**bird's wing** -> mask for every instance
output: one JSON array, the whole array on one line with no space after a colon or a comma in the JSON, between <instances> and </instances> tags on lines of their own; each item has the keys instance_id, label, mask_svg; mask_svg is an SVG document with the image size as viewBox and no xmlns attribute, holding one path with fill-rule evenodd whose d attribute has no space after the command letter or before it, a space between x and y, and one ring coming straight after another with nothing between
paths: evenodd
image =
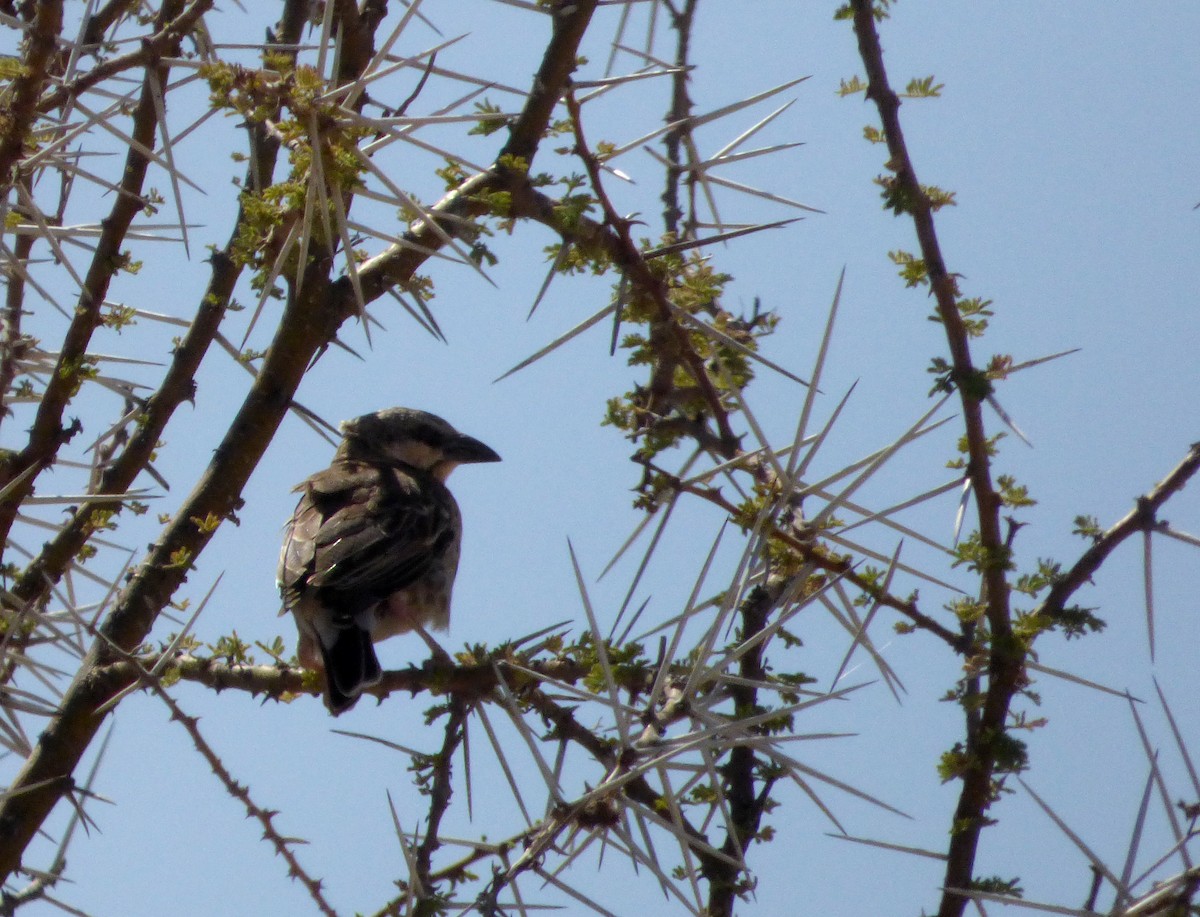
<instances>
[{"instance_id":1,"label":"bird's wing","mask_svg":"<svg viewBox=\"0 0 1200 917\"><path fill-rule=\"evenodd\" d=\"M321 517L309 549L297 549L297 558L309 569L308 585L338 595L344 605L364 605L378 600L423 578L455 538L453 499L443 485L427 477L417 477L391 467L359 462L339 462L305 481L305 494ZM302 497L293 526L307 533L311 523Z\"/></svg>"},{"instance_id":2,"label":"bird's wing","mask_svg":"<svg viewBox=\"0 0 1200 917\"><path fill-rule=\"evenodd\" d=\"M312 492L303 485L299 487L303 492L292 517L287 524L280 557L277 578L286 611L294 609L298 604L309 577L314 569L317 536L324 518L321 508L314 501Z\"/></svg>"}]
</instances>

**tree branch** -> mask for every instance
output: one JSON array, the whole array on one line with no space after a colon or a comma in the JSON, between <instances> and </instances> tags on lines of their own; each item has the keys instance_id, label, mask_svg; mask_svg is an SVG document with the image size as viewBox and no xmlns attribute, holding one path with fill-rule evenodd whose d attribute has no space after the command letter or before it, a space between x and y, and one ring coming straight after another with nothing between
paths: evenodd
<instances>
[{"instance_id":1,"label":"tree branch","mask_svg":"<svg viewBox=\"0 0 1200 917\"><path fill-rule=\"evenodd\" d=\"M149 463L168 424L180 404L195 397L195 377L218 332L244 265L234 255L247 220L244 201L240 208L225 248L212 254L210 279L187 331L173 353L171 364L154 394L145 403L129 441L120 454L103 471L93 492L98 495L125 493ZM109 501L101 503L84 502L28 565L13 585L12 595L19 607L37 606L60 579L91 534L93 513L97 508L117 514L123 506ZM247 125L252 150L243 187L258 188L268 184L275 171L280 145L277 139L253 125ZM293 11L303 6L293 1L270 41L285 46L280 53L295 57L295 48L306 20Z\"/></svg>"},{"instance_id":2,"label":"tree branch","mask_svg":"<svg viewBox=\"0 0 1200 917\"><path fill-rule=\"evenodd\" d=\"M179 43L192 32L198 22L214 6L215 0L195 0L187 8L165 23L160 19L155 32L142 40L137 50L100 63L70 82L62 85L42 97L38 103L38 111L44 114L55 110L103 81L123 72L148 65L164 56L172 56L178 53ZM96 14L106 30L114 19L125 13L122 8L137 5L123 0L118 4L113 4L107 15ZM100 40L101 31L89 23L89 37L96 41Z\"/></svg>"},{"instance_id":3,"label":"tree branch","mask_svg":"<svg viewBox=\"0 0 1200 917\"><path fill-rule=\"evenodd\" d=\"M156 87L165 86L169 67L155 58L153 74L148 71L143 81L140 99L132 115L131 144L126 156L121 188L107 217L101 223L102 229L79 295L71 323L63 337L53 371L41 395L27 445L19 452L0 463L0 487L26 474L0 507L0 543L6 541L18 508L34 487L39 473L53 463L67 433L75 424L63 426L64 413L85 376L88 346L101 320L101 309L113 279L123 263L121 248L131 223L144 205L142 192L150 160L141 150L153 149L158 122L155 101ZM158 14L161 21L173 15L183 0L167 0Z\"/></svg>"},{"instance_id":4,"label":"tree branch","mask_svg":"<svg viewBox=\"0 0 1200 917\"><path fill-rule=\"evenodd\" d=\"M683 364L699 389L717 427L720 439L720 455L727 459L735 457L740 450L740 438L733 433L728 415L704 362L691 343L688 330L682 327L676 317L667 286L649 267L643 255L630 234L630 221L619 216L604 190L598 159L588 146L584 134L579 104L569 92L566 101L576 139L576 152L584 163L593 190L605 216L605 224L613 233L612 249L615 261L635 288L654 302L659 312L652 334L656 333L660 344L655 350L665 368L660 375L667 387L674 388L673 375L676 361Z\"/></svg>"},{"instance_id":5,"label":"tree branch","mask_svg":"<svg viewBox=\"0 0 1200 917\"><path fill-rule=\"evenodd\" d=\"M264 837L288 866L288 875L303 885L319 911L327 917L339 917L324 897L321 881L311 876L301 865L292 848L299 841L281 836L274 824L275 811L263 808L255 803L246 786L235 780L215 751L199 731L197 717L187 716L156 679L149 679L151 688L170 710L172 719L180 723L187 732L194 745L228 793L244 806L247 818L254 818L262 827Z\"/></svg>"},{"instance_id":6,"label":"tree branch","mask_svg":"<svg viewBox=\"0 0 1200 917\"><path fill-rule=\"evenodd\" d=\"M1052 585L1036 613L1053 619L1062 613L1073 594L1091 579L1112 552L1131 535L1154 527L1157 512L1169 499L1181 490L1200 468L1200 443L1193 443L1188 453L1164 479L1146 494L1138 499L1135 508L1100 536L1069 570Z\"/></svg>"},{"instance_id":7,"label":"tree branch","mask_svg":"<svg viewBox=\"0 0 1200 917\"><path fill-rule=\"evenodd\" d=\"M889 154L888 166L894 173L896 209L911 215L952 360L951 381L957 388L962 406L968 454L967 470L975 500L980 540L984 557L980 570L990 640L987 657L988 682L979 717L979 727L967 736L967 765L953 823L944 888L969 888L980 834L986 823L984 814L995 798L992 783L1012 699L1023 676L1026 649L1013 637L1007 575L1010 553L1004 542L1000 517L1001 501L991 481L989 445L982 415L983 399L991 384L973 364L968 336L957 305L957 280L947 269L936 233L931 202L918 180L904 138L899 116L900 100L889 84L874 18L874 0L851 0L855 33L868 78L867 97L877 105ZM961 917L970 899L946 890L943 896L938 917Z\"/></svg>"},{"instance_id":8,"label":"tree branch","mask_svg":"<svg viewBox=\"0 0 1200 917\"><path fill-rule=\"evenodd\" d=\"M37 101L50 77L50 65L54 59L63 26L63 0L45 0L34 5L35 12L32 25L26 33L20 67L7 95L3 129L0 133L0 176L7 178L11 175L25 151L32 127L38 113Z\"/></svg>"},{"instance_id":9,"label":"tree branch","mask_svg":"<svg viewBox=\"0 0 1200 917\"><path fill-rule=\"evenodd\" d=\"M358 301L348 276L330 283L331 257L315 253L306 268L300 294L289 301L257 377L206 471L120 594L72 685L0 805L0 882L18 869L22 852L69 784L72 772L106 715L96 711L105 699L94 689L93 669L112 658L109 645L128 652L144 640L159 613L183 583L195 559L212 538L216 527L198 524L195 520L226 519L236 510L243 487L271 441L314 355L332 340L342 322L357 312ZM527 107L512 130L504 151L531 157L575 63L578 46L596 3L579 0L556 7L554 32ZM408 250L402 257L382 256L366 263L360 273L365 294L369 278L376 296L405 275L396 276L397 262L413 270L429 255ZM433 251L442 245L430 228L416 227L407 234ZM452 195L439 208L455 208L460 195Z\"/></svg>"}]
</instances>

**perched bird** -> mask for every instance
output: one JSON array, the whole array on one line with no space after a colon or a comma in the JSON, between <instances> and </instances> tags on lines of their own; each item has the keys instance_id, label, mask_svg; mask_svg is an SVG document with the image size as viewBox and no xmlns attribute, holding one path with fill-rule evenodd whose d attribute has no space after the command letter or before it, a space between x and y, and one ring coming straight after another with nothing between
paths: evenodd
<instances>
[{"instance_id":1,"label":"perched bird","mask_svg":"<svg viewBox=\"0 0 1200 917\"><path fill-rule=\"evenodd\" d=\"M460 553L461 518L458 506L444 481L459 464L500 461L500 456L482 442L462 434L436 415L407 408L391 408L342 423L343 438L329 467L312 475L294 489L302 495L286 530L277 577L285 609L294 615L299 632L298 656L303 666L325 672L325 704L335 716L352 706L364 690L379 682L382 673L372 643L394 635L428 627L444 630L449 620L451 593Z\"/></svg>"}]
</instances>

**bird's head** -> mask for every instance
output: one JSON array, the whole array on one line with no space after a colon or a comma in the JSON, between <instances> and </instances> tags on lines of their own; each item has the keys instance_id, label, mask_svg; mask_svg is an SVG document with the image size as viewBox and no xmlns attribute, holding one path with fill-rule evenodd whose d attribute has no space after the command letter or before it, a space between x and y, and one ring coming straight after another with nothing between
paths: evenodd
<instances>
[{"instance_id":1,"label":"bird's head","mask_svg":"<svg viewBox=\"0 0 1200 917\"><path fill-rule=\"evenodd\" d=\"M445 481L453 469L461 464L493 462L502 460L496 452L478 440L460 433L440 417L420 410L396 407L365 415L343 422L340 427L344 438L338 449L338 457L387 464L402 464L428 472L441 481Z\"/></svg>"}]
</instances>

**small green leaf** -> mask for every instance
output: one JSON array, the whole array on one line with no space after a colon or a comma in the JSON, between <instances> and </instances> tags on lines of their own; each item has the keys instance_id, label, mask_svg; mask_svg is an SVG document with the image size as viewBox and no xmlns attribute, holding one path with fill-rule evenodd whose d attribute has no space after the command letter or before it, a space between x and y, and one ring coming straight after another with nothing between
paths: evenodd
<instances>
[{"instance_id":1,"label":"small green leaf","mask_svg":"<svg viewBox=\"0 0 1200 917\"><path fill-rule=\"evenodd\" d=\"M945 85L940 83L934 84L934 75L922 78L915 78L909 81L902 96L909 98L930 98L939 96Z\"/></svg>"}]
</instances>

